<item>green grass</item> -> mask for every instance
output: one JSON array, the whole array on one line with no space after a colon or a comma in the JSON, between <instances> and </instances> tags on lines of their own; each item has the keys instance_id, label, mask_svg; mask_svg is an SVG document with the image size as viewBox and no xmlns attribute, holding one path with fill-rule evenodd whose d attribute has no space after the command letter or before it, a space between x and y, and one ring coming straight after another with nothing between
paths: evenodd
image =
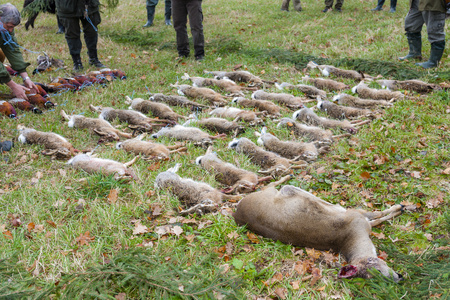
<instances>
[{"instance_id":1,"label":"green grass","mask_svg":"<svg viewBox=\"0 0 450 300\"><path fill-rule=\"evenodd\" d=\"M237 226L229 214L234 209L235 203L226 203L219 213L189 218L176 218L179 201L163 191L155 191L153 182L158 173L181 161L180 174L222 188L213 176L195 165L195 158L206 150L188 144L188 154L175 154L155 169L152 162L138 160L133 167L141 181L123 182L104 175L90 175L42 155L40 146L16 144L12 151L0 155L0 227L4 233L0 237L0 298L94 298L111 299L124 293L129 299L150 298L249 299L275 296L285 290L285 299L346 299L355 298L406 299L449 298L448 246L450 225L448 176L441 172L449 167L449 96L446 90L424 96L417 96L399 101L380 118L365 126L353 137L340 139L333 144L330 152L303 170L297 171L289 184L301 187L332 203L368 209L382 209L399 202L415 204L419 207L373 230L386 235L385 240L372 237L377 250L386 252L388 264L405 276L405 281L395 284L378 277L371 279L338 280L336 275L343 258L311 255L305 250L259 237L255 240L245 228ZM120 0L115 10L104 9L100 26L99 55L102 62L127 73L127 80L114 81L103 87L90 87L76 93L61 93L52 99L60 105L42 115L20 112L17 120L0 117L1 140L18 138L18 124L63 135L79 150L90 150L97 146L98 138L86 131L68 128L59 115L60 108L68 113L96 117L89 109L88 104L127 108L125 96L147 98L149 92L177 94L170 84L183 81L181 75L202 76L205 70L230 70L237 66L269 81L298 83L305 74L318 75L304 69L309 60L396 79L418 79L440 83L450 79L447 50L438 69L423 71L410 62L398 62L397 57L407 54L407 43L403 30L403 21L408 9L407 2L398 2L397 13L369 11L376 3L364 1L344 2L343 13L321 13L323 1L304 2L302 13L280 11L281 2L241 1L203 1L206 57L200 64L191 58L178 62L174 29L164 25L164 3L157 5L155 26L145 29L145 1ZM33 81L48 83L56 76L70 76L72 66L64 36L54 34L57 28L54 15L40 14L34 28L26 32L22 24L15 30L20 44L33 52L24 52L25 59L33 64L28 69L30 75L40 51L65 61L67 69L33 75ZM252 171L259 170L247 157L225 149L231 137L214 142L214 149L222 159ZM133 159L132 155L115 149L115 143L103 143L96 151L98 156L125 162ZM313 285L307 275L294 270L295 263L307 261L320 270L322 277ZM266 121L268 129L284 139L294 139L289 130L276 128L277 121ZM133 235L136 221L148 227L148 234ZM430 46L423 31L423 55L428 58ZM256 141L253 131L260 131L260 127L246 129L244 136ZM112 189L119 192L116 200L107 199ZM186 115L191 112L187 109L175 107L176 112ZM84 47L81 58L87 68L87 55ZM177 225L184 231L178 235L171 230ZM161 143L172 145L174 141L162 138ZM0 92L9 93L8 87L1 85ZM372 177L364 179L361 175L365 171ZM351 86L357 84L350 80L342 80ZM88 231L87 243L80 242ZM291 116L293 112L285 110L283 116ZM169 230L166 234L158 234L162 228ZM19 8L23 2L12 0Z\"/></svg>"}]
</instances>

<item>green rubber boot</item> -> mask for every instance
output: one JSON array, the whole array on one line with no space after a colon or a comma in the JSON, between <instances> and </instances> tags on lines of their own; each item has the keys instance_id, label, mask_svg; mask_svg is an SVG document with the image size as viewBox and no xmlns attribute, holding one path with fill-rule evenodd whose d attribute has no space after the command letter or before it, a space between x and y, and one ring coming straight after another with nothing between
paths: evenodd
<instances>
[{"instance_id":1,"label":"green rubber boot","mask_svg":"<svg viewBox=\"0 0 450 300\"><path fill-rule=\"evenodd\" d=\"M420 66L426 69L433 68L437 67L443 55L443 54L445 47L445 41L438 41L440 42L435 42L431 44L431 50L429 60L425 62L421 63L416 63L416 65Z\"/></svg>"},{"instance_id":2,"label":"green rubber boot","mask_svg":"<svg viewBox=\"0 0 450 300\"><path fill-rule=\"evenodd\" d=\"M155 11L155 6L147 6L147 20L146 24L143 25L144 28L153 26L153 22Z\"/></svg>"},{"instance_id":3,"label":"green rubber boot","mask_svg":"<svg viewBox=\"0 0 450 300\"><path fill-rule=\"evenodd\" d=\"M399 60L416 59L421 60L422 58L421 52L422 44L421 38L421 34L420 32L418 33L406 33L407 38L409 46L409 52L406 56L402 57L399 57Z\"/></svg>"}]
</instances>

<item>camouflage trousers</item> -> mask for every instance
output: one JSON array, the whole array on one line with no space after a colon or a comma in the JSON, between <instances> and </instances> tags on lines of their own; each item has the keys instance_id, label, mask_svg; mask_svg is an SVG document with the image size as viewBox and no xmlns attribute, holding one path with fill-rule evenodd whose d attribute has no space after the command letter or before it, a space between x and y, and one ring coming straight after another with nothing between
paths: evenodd
<instances>
[{"instance_id":1,"label":"camouflage trousers","mask_svg":"<svg viewBox=\"0 0 450 300\"><path fill-rule=\"evenodd\" d=\"M341 9L343 5L344 0L336 0L335 9ZM332 8L334 1L335 0L325 0L325 4L326 8Z\"/></svg>"},{"instance_id":2,"label":"camouflage trousers","mask_svg":"<svg viewBox=\"0 0 450 300\"><path fill-rule=\"evenodd\" d=\"M293 2L294 10L298 11L302 11L301 2L300 0L293 0ZM290 0L283 0L282 4L281 9L282 10L288 11L289 10L289 6Z\"/></svg>"}]
</instances>

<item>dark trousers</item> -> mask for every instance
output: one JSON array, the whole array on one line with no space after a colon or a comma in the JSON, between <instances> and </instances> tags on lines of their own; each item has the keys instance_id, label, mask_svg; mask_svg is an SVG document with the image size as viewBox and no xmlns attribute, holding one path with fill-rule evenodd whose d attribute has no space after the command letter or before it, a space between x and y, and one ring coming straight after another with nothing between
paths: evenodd
<instances>
[{"instance_id":1,"label":"dark trousers","mask_svg":"<svg viewBox=\"0 0 450 300\"><path fill-rule=\"evenodd\" d=\"M201 8L202 0L172 0L172 11L173 25L176 32L177 48L179 56L185 56L189 55L189 43L187 31L187 17L188 17L194 44L194 51L195 56L204 56L204 42L203 25L202 23L203 19L202 6Z\"/></svg>"},{"instance_id":2,"label":"dark trousers","mask_svg":"<svg viewBox=\"0 0 450 300\"><path fill-rule=\"evenodd\" d=\"M392 8L396 8L397 2L397 0L391 0L390 3L390 7ZM378 0L378 4L377 5L378 7L382 7L384 5L385 1L386 0Z\"/></svg>"},{"instance_id":3,"label":"dark trousers","mask_svg":"<svg viewBox=\"0 0 450 300\"><path fill-rule=\"evenodd\" d=\"M81 52L82 47L82 43L80 37L80 22L83 29L85 43L88 50L88 55L92 58L97 57L97 48L98 34L92 25L96 27L101 21L100 13L99 12L88 15L92 23L89 23L88 20L83 17L65 18L67 17L59 17L60 22L65 28L65 37L68 45L69 51L72 56L79 56Z\"/></svg>"},{"instance_id":4,"label":"dark trousers","mask_svg":"<svg viewBox=\"0 0 450 300\"><path fill-rule=\"evenodd\" d=\"M171 18L171 0L165 0L165 20L170 20ZM150 6L151 9L153 6L153 10L155 8L159 1L160 0L147 0L146 2L147 10Z\"/></svg>"}]
</instances>

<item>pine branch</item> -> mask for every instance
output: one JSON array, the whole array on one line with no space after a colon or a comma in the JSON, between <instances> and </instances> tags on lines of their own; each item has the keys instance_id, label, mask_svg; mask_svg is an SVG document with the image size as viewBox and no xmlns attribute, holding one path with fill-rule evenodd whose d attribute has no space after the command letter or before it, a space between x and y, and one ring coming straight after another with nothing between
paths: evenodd
<instances>
[{"instance_id":1,"label":"pine branch","mask_svg":"<svg viewBox=\"0 0 450 300\"><path fill-rule=\"evenodd\" d=\"M238 294L230 285L236 285L237 278L223 279L216 267L211 264L212 257L208 257L194 261L189 261L184 256L181 261L165 261L164 256L158 256L141 248L116 254L108 264L94 266L85 271L64 276L56 287L51 288L41 295L39 299L44 299L53 294L61 294L63 298L70 299L74 297L84 297L89 295L97 297L101 295L113 295L124 291L130 296L140 297L151 293L152 297L163 299L168 295L186 299L212 298L216 291L233 298L239 299Z\"/></svg>"},{"instance_id":2,"label":"pine branch","mask_svg":"<svg viewBox=\"0 0 450 300\"><path fill-rule=\"evenodd\" d=\"M33 2L24 8L23 9L21 12L21 14L23 18L27 18L35 14L40 12L45 11L48 9L48 0L34 0Z\"/></svg>"}]
</instances>

